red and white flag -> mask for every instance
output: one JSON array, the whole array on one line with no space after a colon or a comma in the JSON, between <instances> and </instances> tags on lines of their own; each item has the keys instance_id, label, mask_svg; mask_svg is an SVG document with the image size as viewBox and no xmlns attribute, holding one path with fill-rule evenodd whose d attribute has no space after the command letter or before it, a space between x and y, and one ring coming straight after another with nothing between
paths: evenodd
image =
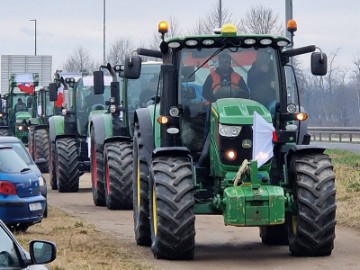
<instances>
[{"instance_id":1,"label":"red and white flag","mask_svg":"<svg viewBox=\"0 0 360 270\"><path fill-rule=\"evenodd\" d=\"M58 89L57 95L57 99L54 104L56 105L54 106L59 108L62 107L63 101L64 103L63 90L63 85L61 85Z\"/></svg>"},{"instance_id":2,"label":"red and white flag","mask_svg":"<svg viewBox=\"0 0 360 270\"><path fill-rule=\"evenodd\" d=\"M32 74L28 74L30 73L26 74L16 74L14 79L18 88L23 92L30 94L33 94L35 90L35 88Z\"/></svg>"}]
</instances>

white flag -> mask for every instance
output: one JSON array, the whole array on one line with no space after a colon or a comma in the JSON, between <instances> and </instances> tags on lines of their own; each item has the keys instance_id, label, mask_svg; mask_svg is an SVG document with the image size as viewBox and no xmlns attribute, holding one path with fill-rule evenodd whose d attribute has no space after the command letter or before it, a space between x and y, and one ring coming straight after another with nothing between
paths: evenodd
<instances>
[{"instance_id":1,"label":"white flag","mask_svg":"<svg viewBox=\"0 0 360 270\"><path fill-rule=\"evenodd\" d=\"M254 117L253 132L253 159L258 161L258 168L268 161L273 155L273 146L272 141L274 128L272 124L267 122L262 116L255 112L253 116Z\"/></svg>"}]
</instances>

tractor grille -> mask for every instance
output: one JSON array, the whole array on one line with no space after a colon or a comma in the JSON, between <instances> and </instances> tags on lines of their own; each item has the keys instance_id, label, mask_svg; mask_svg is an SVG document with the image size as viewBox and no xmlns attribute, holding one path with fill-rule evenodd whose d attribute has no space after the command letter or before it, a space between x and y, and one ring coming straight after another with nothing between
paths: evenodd
<instances>
[{"instance_id":1,"label":"tractor grille","mask_svg":"<svg viewBox=\"0 0 360 270\"><path fill-rule=\"evenodd\" d=\"M253 147L252 144L253 134L253 130L251 125L243 125L240 134L236 137L224 137L219 135L218 127L215 134L219 151L220 156L220 160L223 164L233 166L240 166L244 159L252 160L252 151ZM237 154L236 159L232 160L227 159L225 154L229 150L234 150ZM242 144L243 144L244 140L247 140L251 142L248 146L244 148Z\"/></svg>"}]
</instances>

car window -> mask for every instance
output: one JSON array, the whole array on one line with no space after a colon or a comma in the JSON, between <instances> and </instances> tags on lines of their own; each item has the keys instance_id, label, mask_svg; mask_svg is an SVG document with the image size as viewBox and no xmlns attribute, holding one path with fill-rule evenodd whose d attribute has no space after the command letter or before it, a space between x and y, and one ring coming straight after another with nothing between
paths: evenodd
<instances>
[{"instance_id":1,"label":"car window","mask_svg":"<svg viewBox=\"0 0 360 270\"><path fill-rule=\"evenodd\" d=\"M23 161L21 157L11 148L0 148L0 172L7 173L17 173L22 171L23 169L28 168L27 164Z\"/></svg>"},{"instance_id":2,"label":"car window","mask_svg":"<svg viewBox=\"0 0 360 270\"><path fill-rule=\"evenodd\" d=\"M5 231L0 227L0 269L2 269L5 267L19 267L20 265L17 253L15 244Z\"/></svg>"},{"instance_id":3,"label":"car window","mask_svg":"<svg viewBox=\"0 0 360 270\"><path fill-rule=\"evenodd\" d=\"M27 151L24 146L20 143L9 143L11 146L20 157L24 160L27 165L31 165L33 163Z\"/></svg>"}]
</instances>

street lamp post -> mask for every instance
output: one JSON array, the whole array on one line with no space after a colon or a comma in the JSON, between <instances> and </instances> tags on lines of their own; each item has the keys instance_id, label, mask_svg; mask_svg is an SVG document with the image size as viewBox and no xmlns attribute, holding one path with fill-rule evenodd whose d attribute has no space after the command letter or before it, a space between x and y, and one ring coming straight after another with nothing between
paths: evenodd
<instances>
[{"instance_id":1,"label":"street lamp post","mask_svg":"<svg viewBox=\"0 0 360 270\"><path fill-rule=\"evenodd\" d=\"M28 21L34 21L35 29L35 57L37 54L37 20L35 19L30 20Z\"/></svg>"}]
</instances>

